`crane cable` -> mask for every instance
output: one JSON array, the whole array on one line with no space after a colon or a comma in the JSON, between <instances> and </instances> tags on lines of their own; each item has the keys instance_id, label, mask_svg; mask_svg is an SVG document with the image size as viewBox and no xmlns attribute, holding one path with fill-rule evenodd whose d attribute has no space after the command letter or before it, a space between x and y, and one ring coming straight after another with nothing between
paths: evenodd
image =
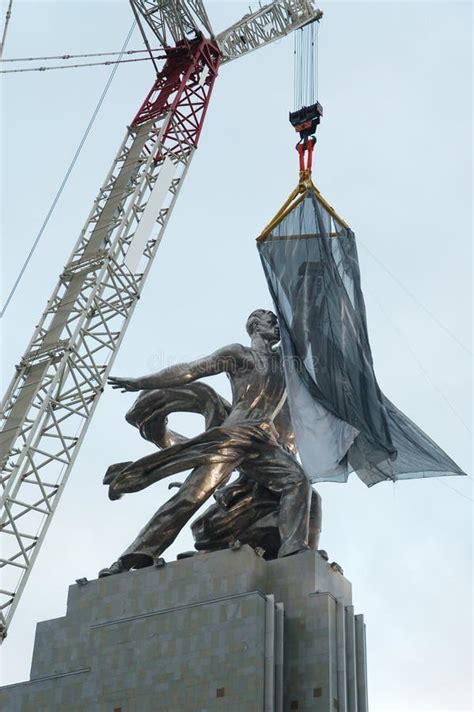
<instances>
[{"instance_id":1,"label":"crane cable","mask_svg":"<svg viewBox=\"0 0 474 712\"><path fill-rule=\"evenodd\" d=\"M111 72L87 126L74 155L40 229L36 237L24 263L8 295L5 303L0 313L0 319L4 315L13 297L34 252L54 211L60 197L66 185L93 125L114 78L119 65L116 63ZM121 54L125 52L136 25L135 19L123 44Z\"/></svg>"},{"instance_id":2,"label":"crane cable","mask_svg":"<svg viewBox=\"0 0 474 712\"><path fill-rule=\"evenodd\" d=\"M315 104L318 98L318 36L319 24L316 20L295 31L294 36L294 105L293 107L295 111Z\"/></svg>"},{"instance_id":3,"label":"crane cable","mask_svg":"<svg viewBox=\"0 0 474 712\"><path fill-rule=\"evenodd\" d=\"M451 339L457 343L459 347L465 351L468 355L472 355L471 349L467 346L442 322L438 318L434 313L421 303L415 294L405 286L401 280L386 266L363 241L359 237L358 241L375 262L387 273L418 306L421 309L431 318L433 322L447 334Z\"/></svg>"},{"instance_id":4,"label":"crane cable","mask_svg":"<svg viewBox=\"0 0 474 712\"><path fill-rule=\"evenodd\" d=\"M144 57L129 59L110 60L102 62L96 62L73 64L34 67L30 68L8 69L6 70L0 69L0 74L25 73L33 72L37 71L42 72L54 70L98 66L108 66L134 62L149 61L150 57L146 56ZM155 60L165 58L162 56L151 56L151 58L155 67L157 66Z\"/></svg>"},{"instance_id":5,"label":"crane cable","mask_svg":"<svg viewBox=\"0 0 474 712\"><path fill-rule=\"evenodd\" d=\"M20 57L0 59L0 63L22 62L39 61L60 60L64 60L95 57L132 55L139 53L144 53L148 51L147 49L141 49L137 50L128 50L124 52L108 52L76 54L71 54L67 53L60 55L32 57Z\"/></svg>"},{"instance_id":6,"label":"crane cable","mask_svg":"<svg viewBox=\"0 0 474 712\"><path fill-rule=\"evenodd\" d=\"M0 44L0 58L2 57L6 39L7 31L11 16L13 0L9 0L9 2L6 13L4 23L4 27Z\"/></svg>"},{"instance_id":7,"label":"crane cable","mask_svg":"<svg viewBox=\"0 0 474 712\"><path fill-rule=\"evenodd\" d=\"M391 324L393 329L399 334L401 343L403 343L424 376L429 385L433 388L444 401L458 420L464 427L468 433L472 434L472 430L441 388L435 383L429 374L423 363L418 357L416 353L410 345L409 341L406 337L406 335L387 311L373 291L366 286L365 288L371 295L373 300L378 306L386 321Z\"/></svg>"}]
</instances>

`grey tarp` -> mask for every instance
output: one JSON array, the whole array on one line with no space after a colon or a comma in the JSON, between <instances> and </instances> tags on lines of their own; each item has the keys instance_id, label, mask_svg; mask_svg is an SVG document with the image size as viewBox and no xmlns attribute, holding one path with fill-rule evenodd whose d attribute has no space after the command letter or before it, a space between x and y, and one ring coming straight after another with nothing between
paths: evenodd
<instances>
[{"instance_id":1,"label":"grey tarp","mask_svg":"<svg viewBox=\"0 0 474 712\"><path fill-rule=\"evenodd\" d=\"M402 413L383 395L376 381L368 337L365 307L360 282L360 274L354 234L326 205L312 189L308 189L303 198L257 246L279 319L290 409L303 465L311 481L345 481L352 470L369 486L384 480L464 474L454 462L419 428Z\"/></svg>"}]
</instances>

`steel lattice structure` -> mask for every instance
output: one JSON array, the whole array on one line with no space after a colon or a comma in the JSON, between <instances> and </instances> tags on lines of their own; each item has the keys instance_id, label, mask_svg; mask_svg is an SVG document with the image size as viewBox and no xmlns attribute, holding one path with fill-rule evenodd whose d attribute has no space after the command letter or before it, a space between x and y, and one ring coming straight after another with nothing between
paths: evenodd
<instances>
[{"instance_id":1,"label":"steel lattice structure","mask_svg":"<svg viewBox=\"0 0 474 712\"><path fill-rule=\"evenodd\" d=\"M314 8L313 0L281 0L262 7L254 13L250 13L225 31L217 35L216 39L223 55L223 63L230 61L269 44L279 39L310 22L318 21L324 14L319 10Z\"/></svg>"},{"instance_id":2,"label":"steel lattice structure","mask_svg":"<svg viewBox=\"0 0 474 712\"><path fill-rule=\"evenodd\" d=\"M43 313L3 400L0 424L0 483L2 487L0 518L2 584L0 590L0 634L4 637L69 475L120 344L147 277L198 142L219 65L269 43L321 16L309 0L282 0L268 5L215 38L200 0L132 0L163 45L166 56L165 63L126 135L76 244Z\"/></svg>"}]
</instances>

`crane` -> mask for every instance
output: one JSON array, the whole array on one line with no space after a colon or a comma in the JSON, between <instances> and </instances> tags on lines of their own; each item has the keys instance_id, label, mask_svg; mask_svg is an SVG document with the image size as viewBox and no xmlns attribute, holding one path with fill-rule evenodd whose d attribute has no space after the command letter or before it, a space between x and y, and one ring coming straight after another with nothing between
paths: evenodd
<instances>
[{"instance_id":1,"label":"crane","mask_svg":"<svg viewBox=\"0 0 474 712\"><path fill-rule=\"evenodd\" d=\"M164 59L152 86L131 123L68 260L56 284L3 398L0 417L0 532L1 539L0 638L4 639L93 415L115 357L145 283L198 143L215 81L221 66L322 18L312 0L277 0L249 13L225 31L215 36L202 0L130 0L135 16L145 21L160 44Z\"/></svg>"}]
</instances>

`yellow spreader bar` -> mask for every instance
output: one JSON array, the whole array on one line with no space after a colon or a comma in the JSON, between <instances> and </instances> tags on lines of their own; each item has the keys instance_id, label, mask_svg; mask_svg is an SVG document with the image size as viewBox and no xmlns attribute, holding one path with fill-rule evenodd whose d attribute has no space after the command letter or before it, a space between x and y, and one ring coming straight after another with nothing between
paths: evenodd
<instances>
[{"instance_id":1,"label":"yellow spreader bar","mask_svg":"<svg viewBox=\"0 0 474 712\"><path fill-rule=\"evenodd\" d=\"M307 191L311 191L318 201L331 216L336 221L344 228L350 229L348 224L339 216L332 206L328 203L314 184L308 171L303 171L300 175L300 182L273 218L264 229L258 237L257 241L264 241L275 228L305 197Z\"/></svg>"}]
</instances>

